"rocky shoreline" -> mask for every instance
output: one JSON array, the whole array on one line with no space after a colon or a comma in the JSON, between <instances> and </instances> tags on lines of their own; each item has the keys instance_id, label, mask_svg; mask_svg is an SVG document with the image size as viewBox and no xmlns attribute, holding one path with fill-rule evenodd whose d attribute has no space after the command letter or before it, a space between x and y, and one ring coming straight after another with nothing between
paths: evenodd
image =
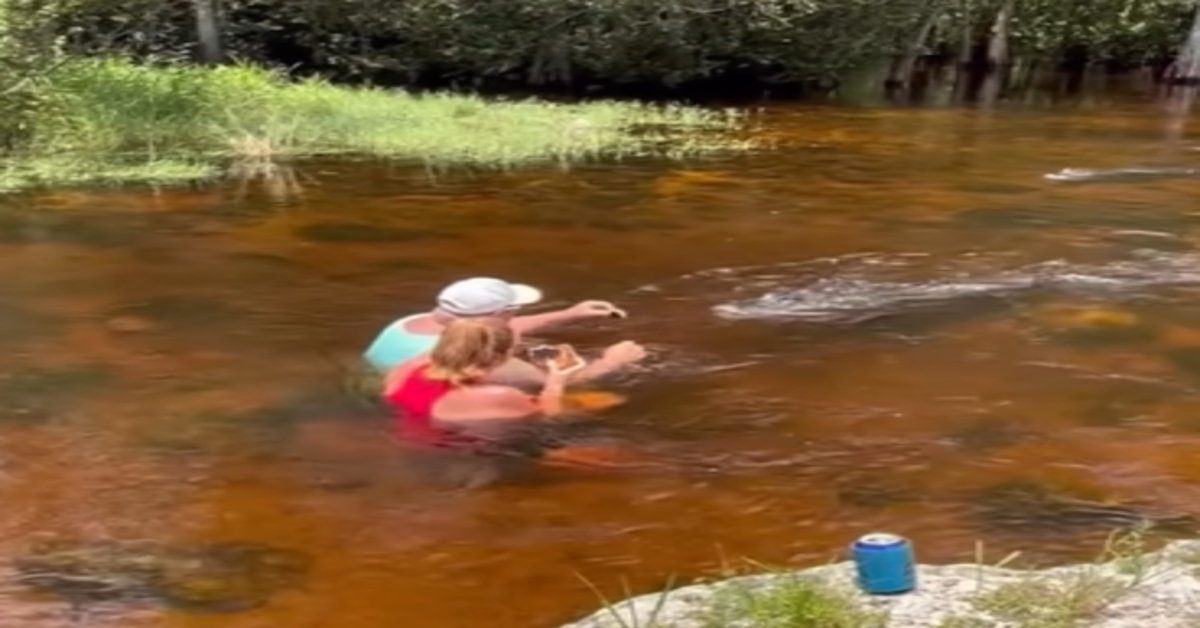
<instances>
[{"instance_id":1,"label":"rocky shoreline","mask_svg":"<svg viewBox=\"0 0 1200 628\"><path fill-rule=\"evenodd\" d=\"M853 584L853 565L848 562L794 571L743 576L708 584L701 584L625 599L562 628L841 628L1200 628L1200 541L1174 541L1157 552L1109 551L1108 561L1038 570L1020 570L980 564L918 566L919 588L912 593L887 597L862 595Z\"/></svg>"}]
</instances>

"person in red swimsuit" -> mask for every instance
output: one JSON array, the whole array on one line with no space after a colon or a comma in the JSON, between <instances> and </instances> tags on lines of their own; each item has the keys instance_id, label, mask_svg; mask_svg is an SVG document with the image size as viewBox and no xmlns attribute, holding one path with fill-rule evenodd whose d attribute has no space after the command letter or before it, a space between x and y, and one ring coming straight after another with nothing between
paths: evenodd
<instances>
[{"instance_id":1,"label":"person in red swimsuit","mask_svg":"<svg viewBox=\"0 0 1200 628\"><path fill-rule=\"evenodd\" d=\"M504 321L495 319L460 319L448 324L431 353L402 364L390 373L384 387L384 399L396 412L398 435L402 443L424 449L440 449L472 454L503 454L521 451L538 450L530 457L543 457L546 453L544 444L536 443L539 425L564 411L564 388L572 373L587 366L583 361L564 371L547 362L545 381L538 395L530 395L517 388L489 382L486 376L512 359L518 336ZM627 342L611 347L608 351L623 351L632 362L646 353L637 343Z\"/></svg>"}]
</instances>

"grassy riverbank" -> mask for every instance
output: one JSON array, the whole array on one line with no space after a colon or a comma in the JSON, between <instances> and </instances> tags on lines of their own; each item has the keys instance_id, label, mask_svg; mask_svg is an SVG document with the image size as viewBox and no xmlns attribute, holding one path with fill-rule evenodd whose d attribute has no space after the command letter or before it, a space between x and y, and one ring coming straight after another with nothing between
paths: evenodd
<instances>
[{"instance_id":1,"label":"grassy riverbank","mask_svg":"<svg viewBox=\"0 0 1200 628\"><path fill-rule=\"evenodd\" d=\"M771 570L756 564L755 575L737 576L715 582L665 590L612 603L593 587L604 607L590 616L561 628L906 628L1139 628L1150 625L1174 628L1200 627L1200 541L1177 541L1151 552L1141 528L1113 534L1094 562L1037 570L1008 567L1020 554L1011 554L996 565L986 563L980 545L975 564L917 567L919 585L915 591L899 596L865 596L856 589L850 562L793 571Z\"/></svg>"},{"instance_id":2,"label":"grassy riverbank","mask_svg":"<svg viewBox=\"0 0 1200 628\"><path fill-rule=\"evenodd\" d=\"M30 136L23 149L0 157L0 191L32 186L133 181L175 181L213 175L232 163L269 161L309 156L360 155L446 166L502 168L547 161L569 162L596 158L647 155L682 156L747 148L735 135L744 120L735 113L694 108L609 102L562 104L537 101L491 101L469 96L441 94L417 95L379 89L341 87L315 80L292 82L278 73L249 66L198 67L190 66L147 67L120 60L78 60L57 68L36 88L39 107L30 122Z\"/></svg>"}]
</instances>

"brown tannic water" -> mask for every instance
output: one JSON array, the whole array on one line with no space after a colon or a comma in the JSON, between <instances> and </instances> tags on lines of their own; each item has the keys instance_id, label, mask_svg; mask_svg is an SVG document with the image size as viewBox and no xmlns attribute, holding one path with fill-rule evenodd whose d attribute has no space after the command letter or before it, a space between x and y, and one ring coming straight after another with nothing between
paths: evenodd
<instances>
[{"instance_id":1,"label":"brown tannic water","mask_svg":"<svg viewBox=\"0 0 1200 628\"><path fill-rule=\"evenodd\" d=\"M263 183L178 190L65 191L0 200L0 505L0 557L30 559L47 540L96 547L103 541L141 541L202 552L204 543L247 543L279 550L289 560L287 583L260 577L260 563L170 586L143 564L126 602L76 590L71 603L16 582L15 566L0 574L0 625L267 628L548 628L590 611L598 602L578 573L611 595L652 590L668 580L712 576L735 557L798 566L830 561L857 534L880 528L912 536L924 562L970 560L980 539L993 560L1017 548L1040 563L1093 557L1107 530L1143 515L1161 519L1174 534L1189 534L1200 505L1200 180L1185 169L1200 163L1165 100L1128 93L1074 98L1037 97L996 106L805 106L769 110L763 130L779 147L758 154L684 164L638 162L504 173L447 174L350 162L303 165L289 189ZM608 434L662 462L655 468L557 471L473 491L448 491L417 482L388 439L387 421L342 395L342 368L391 318L426 308L442 284L476 273L539 284L557 305L587 298L611 299L632 313L630 320L578 326L553 335L589 350L628 337L653 350L646 365L603 387L629 396L629 403L600 413ZM1046 179L1066 168L1165 168L1160 172L1105 172ZM119 569L74 564L75 573L104 579ZM232 590L245 604L201 604Z\"/></svg>"}]
</instances>

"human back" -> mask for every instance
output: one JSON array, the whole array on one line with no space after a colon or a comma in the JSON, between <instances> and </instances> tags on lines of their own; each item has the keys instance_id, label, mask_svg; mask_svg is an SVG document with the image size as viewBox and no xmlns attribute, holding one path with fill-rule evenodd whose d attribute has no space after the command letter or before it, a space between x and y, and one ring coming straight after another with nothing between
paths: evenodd
<instances>
[{"instance_id":1,"label":"human back","mask_svg":"<svg viewBox=\"0 0 1200 628\"><path fill-rule=\"evenodd\" d=\"M372 368L378 372L386 372L391 368L422 354L427 353L436 345L440 332L440 328L424 331L414 328L419 318L426 315L419 314L404 317L392 322L380 332L365 351L363 357Z\"/></svg>"},{"instance_id":2,"label":"human back","mask_svg":"<svg viewBox=\"0 0 1200 628\"><path fill-rule=\"evenodd\" d=\"M536 414L540 408L526 395L515 388L484 382L488 375L511 359L516 343L516 334L502 321L494 319L461 319L448 324L429 355L411 361L394 370L385 382L385 398L398 412L402 425L413 427L422 424L457 423L490 419L516 419Z\"/></svg>"}]
</instances>

